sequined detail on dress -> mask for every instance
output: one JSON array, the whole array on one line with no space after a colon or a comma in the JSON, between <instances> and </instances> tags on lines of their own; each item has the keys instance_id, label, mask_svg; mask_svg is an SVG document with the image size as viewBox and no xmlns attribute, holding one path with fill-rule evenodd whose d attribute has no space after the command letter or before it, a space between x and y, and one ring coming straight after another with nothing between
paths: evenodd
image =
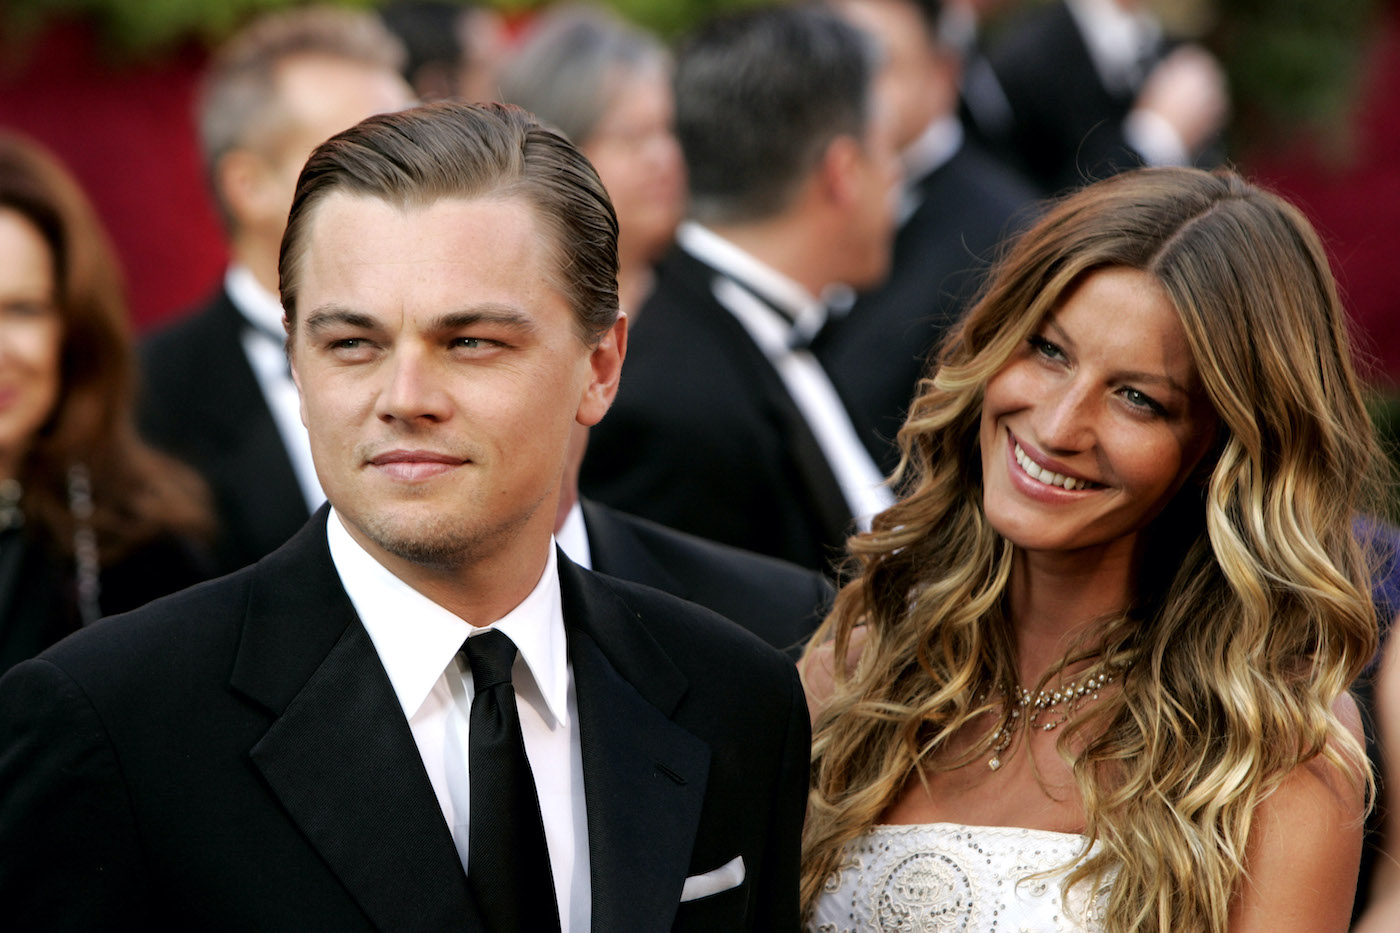
<instances>
[{"instance_id":1,"label":"sequined detail on dress","mask_svg":"<svg viewBox=\"0 0 1400 933\"><path fill-rule=\"evenodd\" d=\"M992 933L1030 931L1037 933L1095 933L1102 930L1101 901L1088 902L1087 885L1074 888L1066 901L1061 892L1066 866L1082 852L1086 839L1078 835L1027 829L940 823L896 826L876 826L848 846L839 870L829 878L806 929L811 933Z\"/></svg>"}]
</instances>

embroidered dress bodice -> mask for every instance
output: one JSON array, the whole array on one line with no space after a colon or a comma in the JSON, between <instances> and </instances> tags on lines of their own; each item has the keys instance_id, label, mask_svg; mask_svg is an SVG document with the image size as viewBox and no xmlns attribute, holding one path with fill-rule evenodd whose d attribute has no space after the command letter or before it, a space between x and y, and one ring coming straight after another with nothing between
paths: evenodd
<instances>
[{"instance_id":1,"label":"embroidered dress bodice","mask_svg":"<svg viewBox=\"0 0 1400 933\"><path fill-rule=\"evenodd\" d=\"M1103 929L1098 903L1089 903L1088 884L1076 886L1066 899L1061 892L1067 866L1084 850L1084 836L1023 828L935 823L906 825L877 825L848 845L838 871L829 879L806 927L807 933L1006 933L1064 931L1095 933Z\"/></svg>"}]
</instances>

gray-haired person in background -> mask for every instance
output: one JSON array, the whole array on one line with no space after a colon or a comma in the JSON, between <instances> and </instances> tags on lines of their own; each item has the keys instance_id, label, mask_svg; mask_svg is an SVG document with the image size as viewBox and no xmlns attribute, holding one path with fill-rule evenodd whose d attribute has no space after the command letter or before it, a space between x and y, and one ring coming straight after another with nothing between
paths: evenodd
<instances>
[{"instance_id":1,"label":"gray-haired person in background","mask_svg":"<svg viewBox=\"0 0 1400 933\"><path fill-rule=\"evenodd\" d=\"M613 202L619 222L619 294L622 310L634 319L654 282L653 266L670 247L685 207L685 173L683 157L674 130L675 113L671 55L655 37L600 8L583 5L562 5L545 14L501 73L500 99L523 107L570 138L595 166Z\"/></svg>"}]
</instances>

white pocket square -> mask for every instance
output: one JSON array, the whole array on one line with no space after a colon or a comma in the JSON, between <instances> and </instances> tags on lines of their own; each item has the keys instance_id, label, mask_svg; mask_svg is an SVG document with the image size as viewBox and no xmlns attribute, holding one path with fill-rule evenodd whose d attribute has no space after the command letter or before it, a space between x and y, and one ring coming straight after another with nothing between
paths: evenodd
<instances>
[{"instance_id":1,"label":"white pocket square","mask_svg":"<svg viewBox=\"0 0 1400 933\"><path fill-rule=\"evenodd\" d=\"M743 883L745 872L742 856L736 856L734 859L717 869L686 878L680 898L681 903L709 896L737 887Z\"/></svg>"}]
</instances>

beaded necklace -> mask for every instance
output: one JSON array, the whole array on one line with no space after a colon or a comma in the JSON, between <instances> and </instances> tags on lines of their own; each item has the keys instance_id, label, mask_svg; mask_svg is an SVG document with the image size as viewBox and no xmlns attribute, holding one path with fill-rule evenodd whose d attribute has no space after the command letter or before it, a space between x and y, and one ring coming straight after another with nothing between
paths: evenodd
<instances>
[{"instance_id":1,"label":"beaded necklace","mask_svg":"<svg viewBox=\"0 0 1400 933\"><path fill-rule=\"evenodd\" d=\"M1022 710L1027 710L1025 725L1027 730L1051 731L1074 716L1084 703L1098 699L1100 690L1115 679L1121 668L1102 668L1059 688L1043 690L1034 693L1019 685L1015 685L1016 703L1011 712L1010 721L999 725L990 738L992 755L987 764L991 771L999 770L1003 763L1001 757L1012 741L1013 730L1020 724ZM1062 707L1062 713L1053 721L1039 722L1041 714Z\"/></svg>"}]
</instances>

